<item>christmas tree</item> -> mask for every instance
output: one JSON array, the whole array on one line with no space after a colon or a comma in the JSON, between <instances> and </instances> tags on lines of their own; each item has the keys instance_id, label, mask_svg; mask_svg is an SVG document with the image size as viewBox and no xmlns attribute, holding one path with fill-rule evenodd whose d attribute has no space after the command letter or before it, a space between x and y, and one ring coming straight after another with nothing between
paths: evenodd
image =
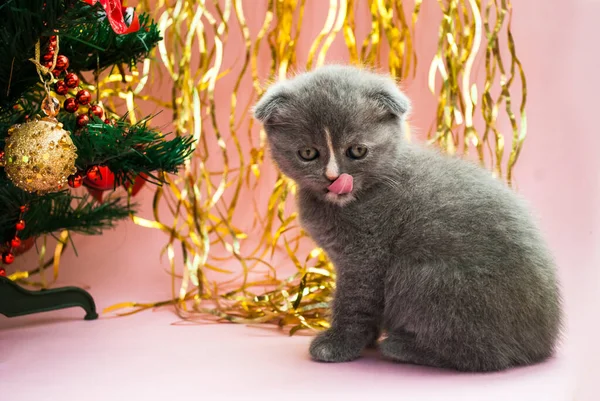
<instances>
[{"instance_id":1,"label":"christmas tree","mask_svg":"<svg viewBox=\"0 0 600 401\"><path fill-rule=\"evenodd\" d=\"M164 173L174 173L192 151L192 139L179 136L169 139L149 125L149 117L135 123L101 102L97 82L101 75L117 70L123 74L145 58L161 39L157 25L145 14L136 14L131 8L124 8L119 0L10 0L0 3L0 133L0 250L2 257L0 276L6 276L6 268L40 236L68 232L96 234L136 212L129 198L146 182L160 184ZM112 191L118 187L128 188L127 195L103 198L103 191ZM0 294L0 310L7 300ZM3 278L0 293L10 280Z\"/></svg>"}]
</instances>

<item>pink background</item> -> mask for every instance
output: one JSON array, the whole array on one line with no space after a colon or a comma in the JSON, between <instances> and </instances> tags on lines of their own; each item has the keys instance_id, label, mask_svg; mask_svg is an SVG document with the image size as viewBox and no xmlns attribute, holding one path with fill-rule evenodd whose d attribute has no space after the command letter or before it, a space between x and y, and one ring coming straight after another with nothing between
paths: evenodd
<instances>
[{"instance_id":1,"label":"pink background","mask_svg":"<svg viewBox=\"0 0 600 401\"><path fill-rule=\"evenodd\" d=\"M600 2L591 0L560 1L536 0L515 0L513 28L517 49L528 76L528 135L516 172L517 189L529 199L559 263L568 317L568 337L556 358L544 364L492 375L466 375L387 363L371 357L350 364L325 365L309 362L306 349L309 336L288 337L274 330L227 325L210 326L182 325L168 308L124 318L105 317L95 322L81 322L81 311L71 310L11 319L0 318L0 400L31 400L42 396L49 400L86 399L125 399L134 396L155 400L186 396L199 397L213 395L218 399L300 398L309 395L334 395L348 399L383 396L414 400L597 400L600 353L596 338L600 327L598 315L600 220L596 205L600 203L600 166L597 118L597 98L600 87L594 74L600 71L600 58L597 51L597 19L600 14ZM159 259L159 250L167 240L164 235L126 222L101 237L76 239L79 258L69 251L62 264L61 283L88 286L100 309L122 301L156 301L170 297L170 282ZM404 85L414 104L413 127L424 133L430 125L434 101L426 88L427 68L421 68L416 79ZM428 64L435 48L439 12L434 1L424 1L417 44L421 65ZM316 33L323 27L325 3L309 0L304 30ZM260 1L245 0L245 10L254 35L263 10ZM347 53L340 37L332 47L330 61L342 61ZM152 191L147 188L141 192L142 215L149 216ZM227 53L224 64L233 64L240 54ZM25 268L32 255L17 262L15 268ZM219 117L226 123L230 107L222 108ZM300 54L305 54L311 41L300 42ZM159 126L168 122L167 112L156 121ZM241 43L235 31L228 40ZM299 56L300 66L306 59Z\"/></svg>"}]
</instances>

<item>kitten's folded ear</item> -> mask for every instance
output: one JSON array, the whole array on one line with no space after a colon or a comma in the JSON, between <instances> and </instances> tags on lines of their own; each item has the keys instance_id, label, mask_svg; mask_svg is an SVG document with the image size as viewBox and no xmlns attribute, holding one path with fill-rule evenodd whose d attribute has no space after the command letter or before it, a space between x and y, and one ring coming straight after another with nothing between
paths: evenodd
<instances>
[{"instance_id":1,"label":"kitten's folded ear","mask_svg":"<svg viewBox=\"0 0 600 401\"><path fill-rule=\"evenodd\" d=\"M266 124L273 119L277 115L277 111L281 109L289 100L289 96L285 94L283 88L279 85L276 84L266 91L265 93L254 107L253 112L255 118L264 124Z\"/></svg>"},{"instance_id":2,"label":"kitten's folded ear","mask_svg":"<svg viewBox=\"0 0 600 401\"><path fill-rule=\"evenodd\" d=\"M409 113L411 106L410 101L407 96L402 93L395 85L389 84L372 93L372 97L388 111L398 117L402 117Z\"/></svg>"}]
</instances>

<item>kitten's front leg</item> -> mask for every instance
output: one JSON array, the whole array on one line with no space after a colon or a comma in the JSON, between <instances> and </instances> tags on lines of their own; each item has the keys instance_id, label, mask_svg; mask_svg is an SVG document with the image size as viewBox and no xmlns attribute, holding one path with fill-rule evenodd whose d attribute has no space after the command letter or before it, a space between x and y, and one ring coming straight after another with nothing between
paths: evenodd
<instances>
[{"instance_id":1,"label":"kitten's front leg","mask_svg":"<svg viewBox=\"0 0 600 401\"><path fill-rule=\"evenodd\" d=\"M352 269L344 268L339 270L338 277L336 284L336 291L332 305L332 317L331 328L320 334L312 341L309 352L312 358L317 361L328 362L343 362L357 359L365 347L373 346L379 337L384 305L383 278L379 271L371 271L371 269Z\"/></svg>"}]
</instances>

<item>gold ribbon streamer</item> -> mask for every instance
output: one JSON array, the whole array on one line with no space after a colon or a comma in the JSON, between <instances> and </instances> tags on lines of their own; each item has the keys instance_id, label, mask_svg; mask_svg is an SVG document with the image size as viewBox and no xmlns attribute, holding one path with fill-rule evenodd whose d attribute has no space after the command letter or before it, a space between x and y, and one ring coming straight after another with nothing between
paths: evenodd
<instances>
[{"instance_id":1,"label":"gold ribbon streamer","mask_svg":"<svg viewBox=\"0 0 600 401\"><path fill-rule=\"evenodd\" d=\"M155 190L153 219L132 217L136 224L162 231L169 239L162 252L167 255L172 283L172 299L151 303L126 302L105 309L123 315L165 305L174 305L180 316L190 322L219 320L245 324L272 323L288 328L291 334L304 329L318 330L328 327L326 313L335 284L335 270L323 251L317 248L305 254L299 250L310 241L298 226L296 214L290 204L296 190L294 183L280 174L272 182L264 172L265 141L263 132L257 133L249 112L250 107L264 92L266 85L276 79L285 79L290 70L297 68L297 45L301 40L311 44L307 56L307 69L326 63L330 47L341 31L351 64L385 67L398 79L408 80L416 73L417 57L414 46L422 0L414 0L411 6L400 0L329 0L327 14L316 38L308 37L302 27L307 2L303 0L267 0L252 2L237 0L180 0L170 1L160 0L152 10L165 38L157 50L163 69L145 67L141 77L134 73L119 80L109 80L112 74L100 83L103 97L109 97L108 85L121 84L114 91L123 91L134 100L150 100L173 111L173 124L177 135L192 134L197 141L197 149L178 177L165 177L166 185ZM510 29L511 3L507 0L487 2L483 13L481 0L438 0L443 15L439 27L438 48L430 64L429 86L436 99L435 130L429 133L430 142L448 152L464 154L474 147L478 159L499 176L511 182L512 172L525 138L525 78ZM143 87L157 79L168 80L173 89L170 103L143 93ZM497 125L503 108L511 124L512 141L508 162L504 163L504 137ZM272 256L283 253L297 271L284 280L277 277L278 266L272 264ZM267 7L258 32L252 37L246 18L247 11L260 6ZM230 115L227 126L222 126L216 116L217 94L229 97ZM356 33L355 18L366 13L371 17L370 31L362 38ZM243 207L254 210L254 225L245 229L238 228L245 221L238 216ZM512 112L512 86L520 81L521 99L518 116ZM475 81L478 56L484 58L485 81L481 86ZM272 193L264 202L257 200L258 185L271 185ZM509 60L501 58L503 34L507 36ZM243 49L227 43L230 35L242 37ZM233 86L220 85L220 78L234 73ZM238 56L230 67L224 60L228 50ZM161 204L169 211L169 217L159 216ZM479 130L476 121L479 112L485 126ZM249 242L250 238L260 239L258 244ZM250 90L252 95L241 104Z\"/></svg>"}]
</instances>

